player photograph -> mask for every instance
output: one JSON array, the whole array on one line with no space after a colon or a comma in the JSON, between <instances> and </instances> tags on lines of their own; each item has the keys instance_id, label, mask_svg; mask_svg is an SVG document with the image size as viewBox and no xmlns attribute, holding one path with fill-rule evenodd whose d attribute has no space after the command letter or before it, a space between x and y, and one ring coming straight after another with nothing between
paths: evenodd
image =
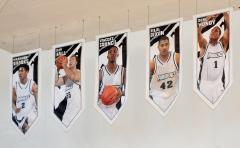
<instances>
[{"instance_id":1,"label":"player photograph","mask_svg":"<svg viewBox=\"0 0 240 148\"><path fill-rule=\"evenodd\" d=\"M148 90L147 97L148 101L152 104L154 108L158 110L162 115L166 115L169 110L172 106L176 100L179 92L180 86L179 80L180 70L181 69L180 64L181 60L180 59L180 55L181 47L180 45L181 19L176 19L178 20L174 20L158 24L147 26L148 38L148 57L149 65L149 69L147 79Z\"/></svg>"},{"instance_id":2,"label":"player photograph","mask_svg":"<svg viewBox=\"0 0 240 148\"><path fill-rule=\"evenodd\" d=\"M74 41L72 42L66 43L54 46L55 60L55 73L54 96L54 107L53 109L54 113L59 120L62 124L64 128L68 129L76 119L80 113L83 109L82 94L81 89L81 55L82 51L83 41Z\"/></svg>"},{"instance_id":3,"label":"player photograph","mask_svg":"<svg viewBox=\"0 0 240 148\"><path fill-rule=\"evenodd\" d=\"M99 112L101 112L104 117L111 123L114 121L122 108L126 100L126 82L127 60L127 39L128 31L121 31L123 32L114 33L97 37L99 55L98 60L98 91L96 101L96 106Z\"/></svg>"},{"instance_id":4,"label":"player photograph","mask_svg":"<svg viewBox=\"0 0 240 148\"><path fill-rule=\"evenodd\" d=\"M201 15L195 17L196 32L195 51L196 49L195 60L195 66L196 64L195 71L195 89L200 96L210 107L214 108L219 102L223 96L230 84L230 78L231 74L230 65L230 54L231 50L230 41L230 10L224 10L226 11L214 12L210 13Z\"/></svg>"},{"instance_id":5,"label":"player photograph","mask_svg":"<svg viewBox=\"0 0 240 148\"><path fill-rule=\"evenodd\" d=\"M39 57L39 53L40 49L36 49L38 50L34 50L22 53L14 54L13 58L12 59L12 93L12 120L22 133L25 134L30 128L38 117L38 79Z\"/></svg>"}]
</instances>

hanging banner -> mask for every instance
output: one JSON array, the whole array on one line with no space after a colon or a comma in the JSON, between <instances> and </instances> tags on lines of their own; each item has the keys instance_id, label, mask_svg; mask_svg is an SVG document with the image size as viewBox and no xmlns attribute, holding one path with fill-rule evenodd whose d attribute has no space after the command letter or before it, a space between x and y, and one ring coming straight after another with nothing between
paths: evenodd
<instances>
[{"instance_id":1,"label":"hanging banner","mask_svg":"<svg viewBox=\"0 0 240 148\"><path fill-rule=\"evenodd\" d=\"M81 57L83 42L85 41L81 40L78 40L80 41L75 41L62 44L53 46L54 52L55 63L55 67L54 102L54 113L59 120L60 120L62 124L65 129L69 129L69 128L77 118L80 114L80 113L83 109L83 103L81 83Z\"/></svg>"},{"instance_id":2,"label":"hanging banner","mask_svg":"<svg viewBox=\"0 0 240 148\"><path fill-rule=\"evenodd\" d=\"M12 62L13 69L12 70L12 120L21 132L21 133L26 134L27 132L32 126L35 122L38 116L38 84L39 80L38 76L39 69L38 71L39 65L39 55L40 49L36 49L38 50L33 50L26 52L15 54L13 55Z\"/></svg>"},{"instance_id":3,"label":"hanging banner","mask_svg":"<svg viewBox=\"0 0 240 148\"><path fill-rule=\"evenodd\" d=\"M99 36L97 38L99 55L98 60L98 76L97 94L96 98L95 105L98 111L111 123L115 120L122 109L126 101L127 97L127 86L126 82L127 64L127 43L128 31L122 31L118 32L105 35Z\"/></svg>"},{"instance_id":4,"label":"hanging banner","mask_svg":"<svg viewBox=\"0 0 240 148\"><path fill-rule=\"evenodd\" d=\"M148 68L147 79L147 84L148 88L147 92L147 100L152 104L154 108L158 110L163 116L166 115L175 102L179 93L180 85L180 72L181 66L180 62L181 62L180 58L181 52L181 27L182 19L174 20L157 24L147 26L148 38L148 48L147 53L148 57L147 58L149 62L147 68Z\"/></svg>"},{"instance_id":5,"label":"hanging banner","mask_svg":"<svg viewBox=\"0 0 240 148\"><path fill-rule=\"evenodd\" d=\"M195 28L195 40L194 44L195 56L194 54L195 59L194 61L195 65L194 72L194 89L199 95L211 108L215 108L222 98L226 91L230 87L231 79L231 46L230 41L231 29L230 25L231 21L231 9L226 9L228 10L224 10L212 12L195 16L194 18L195 24L194 22Z\"/></svg>"}]
</instances>

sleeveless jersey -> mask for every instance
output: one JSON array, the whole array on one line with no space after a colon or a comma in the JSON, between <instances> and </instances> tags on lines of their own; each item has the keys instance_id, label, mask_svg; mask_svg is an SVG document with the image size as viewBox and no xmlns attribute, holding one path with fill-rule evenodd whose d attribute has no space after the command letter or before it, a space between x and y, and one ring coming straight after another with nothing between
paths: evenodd
<instances>
[{"instance_id":1,"label":"sleeveless jersey","mask_svg":"<svg viewBox=\"0 0 240 148\"><path fill-rule=\"evenodd\" d=\"M16 114L18 122L21 122L25 116L27 116L32 109L34 104L35 106L36 104L32 102L35 102L33 94L31 89L34 83L32 79L28 79L27 83L25 84L21 84L20 81L16 81L14 86L16 91L16 107L21 109L21 111L20 112Z\"/></svg>"},{"instance_id":2,"label":"sleeveless jersey","mask_svg":"<svg viewBox=\"0 0 240 148\"><path fill-rule=\"evenodd\" d=\"M208 44L204 55L201 60L202 60L200 71L199 79L200 83L202 81L208 81L217 82L222 81L222 78L224 74L225 57L225 53L222 45L220 41L216 45Z\"/></svg>"},{"instance_id":3,"label":"sleeveless jersey","mask_svg":"<svg viewBox=\"0 0 240 148\"><path fill-rule=\"evenodd\" d=\"M153 59L155 64L155 70L151 78L150 83L150 93L151 97L159 97L165 99L166 99L173 95L174 94L176 94L178 89L178 67L175 61L175 53L170 51L168 60L166 62L162 62L159 57L158 55L155 55Z\"/></svg>"},{"instance_id":4,"label":"sleeveless jersey","mask_svg":"<svg viewBox=\"0 0 240 148\"><path fill-rule=\"evenodd\" d=\"M105 85L112 85L118 88L122 89L123 83L123 78L124 68L122 66L118 65L114 73L110 73L108 70L106 65L105 65L103 66L102 66L100 70L102 74L102 85L100 93L101 92L102 92Z\"/></svg>"}]
</instances>

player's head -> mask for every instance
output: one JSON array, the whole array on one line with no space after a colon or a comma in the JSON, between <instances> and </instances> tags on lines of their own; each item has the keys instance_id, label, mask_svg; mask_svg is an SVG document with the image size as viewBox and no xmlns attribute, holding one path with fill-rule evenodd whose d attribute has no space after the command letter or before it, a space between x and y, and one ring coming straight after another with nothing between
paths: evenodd
<instances>
[{"instance_id":1,"label":"player's head","mask_svg":"<svg viewBox=\"0 0 240 148\"><path fill-rule=\"evenodd\" d=\"M20 80L22 80L26 78L27 78L27 77L29 70L29 66L26 64L21 64L20 66L19 64L18 73Z\"/></svg>"},{"instance_id":2,"label":"player's head","mask_svg":"<svg viewBox=\"0 0 240 148\"><path fill-rule=\"evenodd\" d=\"M72 55L69 60L69 67L72 68L76 67L76 66L78 62L78 56L76 55Z\"/></svg>"},{"instance_id":3,"label":"player's head","mask_svg":"<svg viewBox=\"0 0 240 148\"><path fill-rule=\"evenodd\" d=\"M113 63L116 62L118 55L119 57L118 47L117 47L113 45L112 45L107 48L109 49L108 52L107 57L109 62Z\"/></svg>"},{"instance_id":4,"label":"player's head","mask_svg":"<svg viewBox=\"0 0 240 148\"><path fill-rule=\"evenodd\" d=\"M158 48L161 56L162 55L168 55L169 47L170 46L169 39L167 36L160 36L158 43Z\"/></svg>"},{"instance_id":5,"label":"player's head","mask_svg":"<svg viewBox=\"0 0 240 148\"><path fill-rule=\"evenodd\" d=\"M213 30L212 28L209 38L210 36L210 41L218 41L220 37L221 33L221 30L219 26L215 26L214 28L213 26Z\"/></svg>"}]
</instances>

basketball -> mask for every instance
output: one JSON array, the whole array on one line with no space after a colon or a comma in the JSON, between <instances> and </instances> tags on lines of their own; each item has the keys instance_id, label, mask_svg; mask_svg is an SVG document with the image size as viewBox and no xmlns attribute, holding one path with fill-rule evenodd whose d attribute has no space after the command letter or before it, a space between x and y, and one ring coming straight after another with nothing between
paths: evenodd
<instances>
[{"instance_id":1,"label":"basketball","mask_svg":"<svg viewBox=\"0 0 240 148\"><path fill-rule=\"evenodd\" d=\"M62 61L64 60L65 56L63 55L61 55L57 57L55 61L55 66L56 64L57 69L62 69L63 68L62 65Z\"/></svg>"},{"instance_id":2,"label":"basketball","mask_svg":"<svg viewBox=\"0 0 240 148\"><path fill-rule=\"evenodd\" d=\"M117 101L118 99L118 89L115 87L111 85L107 85L103 90L102 95L101 93L100 98L103 104L106 105L111 105Z\"/></svg>"}]
</instances>

